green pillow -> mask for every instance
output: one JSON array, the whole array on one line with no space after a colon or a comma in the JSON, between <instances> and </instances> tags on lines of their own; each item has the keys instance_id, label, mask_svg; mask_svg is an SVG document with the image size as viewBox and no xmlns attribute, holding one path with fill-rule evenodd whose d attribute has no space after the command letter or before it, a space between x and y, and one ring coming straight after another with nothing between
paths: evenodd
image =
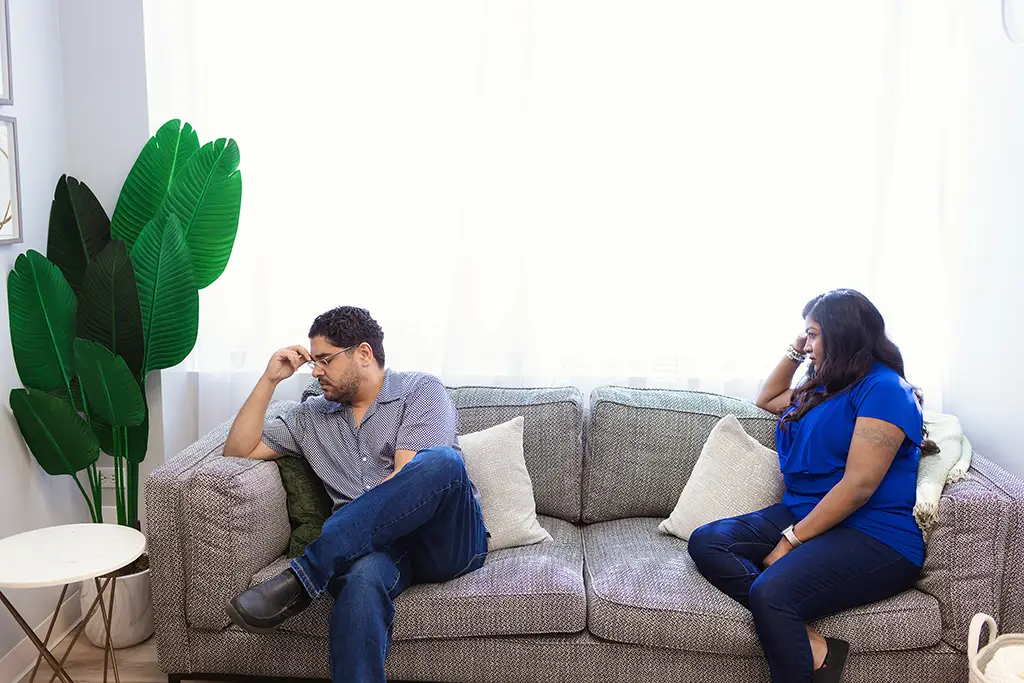
<instances>
[{"instance_id":1,"label":"green pillow","mask_svg":"<svg viewBox=\"0 0 1024 683\"><path fill-rule=\"evenodd\" d=\"M304 458L287 456L276 460L279 467L281 479L286 492L286 504L292 533L288 550L288 558L297 557L303 553L307 544L317 539L321 534L323 524L332 512L332 502L323 484Z\"/></svg>"}]
</instances>

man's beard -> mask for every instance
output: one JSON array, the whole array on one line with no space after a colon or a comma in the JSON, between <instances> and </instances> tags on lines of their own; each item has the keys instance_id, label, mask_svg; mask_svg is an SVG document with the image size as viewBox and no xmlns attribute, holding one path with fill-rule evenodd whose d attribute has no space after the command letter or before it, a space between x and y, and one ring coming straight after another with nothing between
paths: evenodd
<instances>
[{"instance_id":1,"label":"man's beard","mask_svg":"<svg viewBox=\"0 0 1024 683\"><path fill-rule=\"evenodd\" d=\"M319 383L326 399L335 403L350 404L356 396L360 387L359 377L353 374L340 378L338 385Z\"/></svg>"}]
</instances>

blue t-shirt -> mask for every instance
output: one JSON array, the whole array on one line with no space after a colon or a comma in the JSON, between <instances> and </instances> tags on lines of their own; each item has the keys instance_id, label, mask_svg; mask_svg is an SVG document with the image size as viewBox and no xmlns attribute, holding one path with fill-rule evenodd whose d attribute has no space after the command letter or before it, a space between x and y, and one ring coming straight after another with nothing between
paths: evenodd
<instances>
[{"instance_id":1,"label":"blue t-shirt","mask_svg":"<svg viewBox=\"0 0 1024 683\"><path fill-rule=\"evenodd\" d=\"M840 524L862 531L892 548L919 567L924 562L924 543L922 534L913 517L923 423L922 411L911 386L891 368L876 363L867 376L857 384L812 409L799 420L777 426L776 443L786 489L783 502L795 517L802 520L843 477L855 424L857 417L867 417L886 421L901 428L907 436L877 490L868 501Z\"/></svg>"}]
</instances>

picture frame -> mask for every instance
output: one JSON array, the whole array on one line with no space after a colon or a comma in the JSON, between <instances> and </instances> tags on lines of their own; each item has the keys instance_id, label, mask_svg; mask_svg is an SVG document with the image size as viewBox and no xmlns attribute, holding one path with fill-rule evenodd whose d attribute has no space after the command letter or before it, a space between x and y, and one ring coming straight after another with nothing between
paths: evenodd
<instances>
[{"instance_id":1,"label":"picture frame","mask_svg":"<svg viewBox=\"0 0 1024 683\"><path fill-rule=\"evenodd\" d=\"M9 10L9 0L1 0L4 7L0 8L0 47L0 105L13 105L13 84L11 60L11 50Z\"/></svg>"},{"instance_id":2,"label":"picture frame","mask_svg":"<svg viewBox=\"0 0 1024 683\"><path fill-rule=\"evenodd\" d=\"M23 229L21 215L21 202L20 169L18 153L17 122L13 117L0 116L0 244L20 243L23 239Z\"/></svg>"}]
</instances>

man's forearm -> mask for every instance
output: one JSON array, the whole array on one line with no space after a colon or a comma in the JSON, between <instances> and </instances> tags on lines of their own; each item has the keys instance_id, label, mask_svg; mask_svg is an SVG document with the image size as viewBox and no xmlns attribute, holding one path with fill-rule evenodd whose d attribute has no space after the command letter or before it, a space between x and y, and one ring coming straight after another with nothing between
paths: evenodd
<instances>
[{"instance_id":1,"label":"man's forearm","mask_svg":"<svg viewBox=\"0 0 1024 683\"><path fill-rule=\"evenodd\" d=\"M240 410L229 432L224 449L224 455L232 457L247 457L255 450L261 439L266 411L276 388L276 383L262 377Z\"/></svg>"}]
</instances>

